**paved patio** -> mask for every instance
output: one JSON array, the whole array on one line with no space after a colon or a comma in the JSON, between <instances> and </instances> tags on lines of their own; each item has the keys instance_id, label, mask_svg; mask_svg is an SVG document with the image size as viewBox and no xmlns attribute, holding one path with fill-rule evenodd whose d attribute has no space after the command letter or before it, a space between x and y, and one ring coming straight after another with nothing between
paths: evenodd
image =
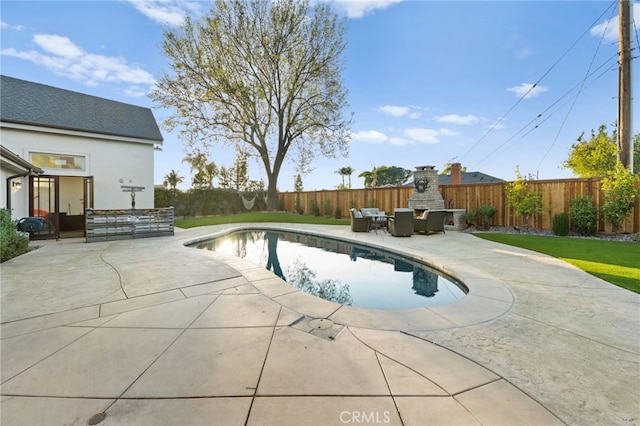
<instances>
[{"instance_id":1,"label":"paved patio","mask_svg":"<svg viewBox=\"0 0 640 426\"><path fill-rule=\"evenodd\" d=\"M488 242L460 232L397 239L383 232L353 233L345 226L261 225L347 239L420 257L465 282L471 291L461 301L440 307L400 311L375 311L332 304L296 290L263 268L238 259L186 247L184 243L239 227L225 226L180 230L172 237L86 244L82 239L43 242L42 247L1 265L1 425L83 425L97 422L96 414L106 413L101 425L246 425L341 425L345 424L464 425L640 424L640 296L602 281L564 263L544 255Z\"/></svg>"}]
</instances>

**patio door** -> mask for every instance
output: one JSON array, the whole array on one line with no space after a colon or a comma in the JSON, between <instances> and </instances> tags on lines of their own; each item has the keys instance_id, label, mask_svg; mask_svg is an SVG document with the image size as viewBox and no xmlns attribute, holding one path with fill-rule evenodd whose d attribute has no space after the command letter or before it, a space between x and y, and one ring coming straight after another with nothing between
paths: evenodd
<instances>
[{"instance_id":1,"label":"patio door","mask_svg":"<svg viewBox=\"0 0 640 426\"><path fill-rule=\"evenodd\" d=\"M59 180L57 176L30 176L29 215L33 217L43 217L45 220L45 228L41 231L32 233L31 237L35 239L42 238L59 237Z\"/></svg>"},{"instance_id":2,"label":"patio door","mask_svg":"<svg viewBox=\"0 0 640 426\"><path fill-rule=\"evenodd\" d=\"M86 232L86 209L94 207L94 198L93 177L57 176L35 176L30 178L30 196L29 215L43 217L46 221L44 230L32 233L32 239L84 237Z\"/></svg>"}]
</instances>

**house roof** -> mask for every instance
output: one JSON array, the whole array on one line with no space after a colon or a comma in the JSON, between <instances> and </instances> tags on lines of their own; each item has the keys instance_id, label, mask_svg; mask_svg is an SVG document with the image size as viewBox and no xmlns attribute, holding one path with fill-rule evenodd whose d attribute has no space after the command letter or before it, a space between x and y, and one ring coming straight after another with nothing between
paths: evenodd
<instances>
[{"instance_id":1,"label":"house roof","mask_svg":"<svg viewBox=\"0 0 640 426\"><path fill-rule=\"evenodd\" d=\"M481 172L461 172L461 184L489 183L499 182L503 182L504 180L491 176ZM438 174L438 185L451 185L451 176L447 174ZM404 184L403 186L414 186L413 180L409 182Z\"/></svg>"},{"instance_id":2,"label":"house roof","mask_svg":"<svg viewBox=\"0 0 640 426\"><path fill-rule=\"evenodd\" d=\"M486 174L481 172L461 172L461 184L485 183L502 182L503 180ZM439 174L438 177L438 185L446 185L451 184L451 175Z\"/></svg>"},{"instance_id":3,"label":"house roof","mask_svg":"<svg viewBox=\"0 0 640 426\"><path fill-rule=\"evenodd\" d=\"M44 171L25 160L5 147L0 144L0 165L4 168L19 172L24 172L36 174L43 174Z\"/></svg>"},{"instance_id":4,"label":"house roof","mask_svg":"<svg viewBox=\"0 0 640 426\"><path fill-rule=\"evenodd\" d=\"M75 92L1 75L0 80L0 121L6 122L108 135L143 139L160 143L163 139L152 111L148 108L142 107Z\"/></svg>"}]
</instances>

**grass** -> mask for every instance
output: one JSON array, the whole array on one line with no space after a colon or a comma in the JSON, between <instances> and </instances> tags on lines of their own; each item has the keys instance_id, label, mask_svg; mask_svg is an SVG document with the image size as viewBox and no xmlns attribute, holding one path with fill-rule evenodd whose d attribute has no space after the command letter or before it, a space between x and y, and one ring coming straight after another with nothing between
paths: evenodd
<instances>
[{"instance_id":1,"label":"grass","mask_svg":"<svg viewBox=\"0 0 640 426\"><path fill-rule=\"evenodd\" d=\"M349 219L344 219L326 218L282 212L249 212L232 215L212 216L184 219L175 219L175 226L182 228L188 228L223 224L238 223L263 223L267 222L284 223L298 223L311 224L334 225L350 225Z\"/></svg>"},{"instance_id":2,"label":"grass","mask_svg":"<svg viewBox=\"0 0 640 426\"><path fill-rule=\"evenodd\" d=\"M473 235L484 239L531 250L556 257L608 282L640 294L640 243L576 238L511 234L478 233Z\"/></svg>"}]
</instances>

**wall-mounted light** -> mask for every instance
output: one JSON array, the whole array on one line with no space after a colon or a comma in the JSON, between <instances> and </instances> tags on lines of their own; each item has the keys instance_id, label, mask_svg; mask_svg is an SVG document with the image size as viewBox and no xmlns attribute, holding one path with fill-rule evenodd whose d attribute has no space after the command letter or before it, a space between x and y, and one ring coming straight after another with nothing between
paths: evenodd
<instances>
[{"instance_id":1,"label":"wall-mounted light","mask_svg":"<svg viewBox=\"0 0 640 426\"><path fill-rule=\"evenodd\" d=\"M12 184L12 188L14 192L16 192L21 189L22 185L23 184L19 181L13 181Z\"/></svg>"},{"instance_id":2,"label":"wall-mounted light","mask_svg":"<svg viewBox=\"0 0 640 426\"><path fill-rule=\"evenodd\" d=\"M161 145L154 145L154 151L162 152L163 150Z\"/></svg>"}]
</instances>

